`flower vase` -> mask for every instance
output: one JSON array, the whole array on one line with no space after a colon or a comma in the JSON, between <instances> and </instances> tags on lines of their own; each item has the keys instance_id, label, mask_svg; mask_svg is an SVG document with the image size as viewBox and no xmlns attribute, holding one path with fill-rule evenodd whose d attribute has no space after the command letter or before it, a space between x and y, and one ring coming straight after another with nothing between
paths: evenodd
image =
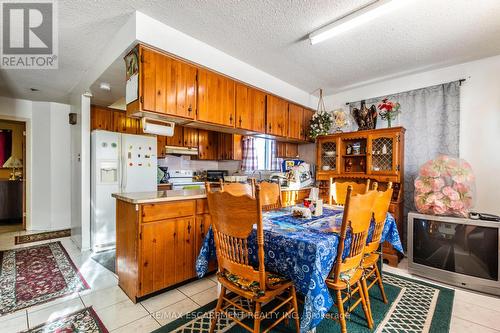
<instances>
[{"instance_id":1,"label":"flower vase","mask_svg":"<svg viewBox=\"0 0 500 333\"><path fill-rule=\"evenodd\" d=\"M388 128L391 128L391 121L392 121L390 117L388 117L387 120Z\"/></svg>"}]
</instances>

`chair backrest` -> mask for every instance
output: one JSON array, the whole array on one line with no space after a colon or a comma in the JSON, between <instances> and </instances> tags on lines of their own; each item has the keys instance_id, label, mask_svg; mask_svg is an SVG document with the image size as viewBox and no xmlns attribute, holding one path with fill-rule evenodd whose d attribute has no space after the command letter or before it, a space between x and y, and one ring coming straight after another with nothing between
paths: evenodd
<instances>
[{"instance_id":1,"label":"chair backrest","mask_svg":"<svg viewBox=\"0 0 500 333\"><path fill-rule=\"evenodd\" d=\"M352 194L362 194L366 193L369 189L370 185L370 179L366 179L366 181L362 183L358 183L353 181L345 181L335 180L332 178L330 178L329 203L330 204L345 205L345 201L347 192L347 188L350 186L352 187Z\"/></svg>"},{"instance_id":2,"label":"chair backrest","mask_svg":"<svg viewBox=\"0 0 500 333\"><path fill-rule=\"evenodd\" d=\"M330 273L330 277L339 283L341 273L354 269L359 267L364 255L364 250L370 225L375 197L374 193L352 195L352 187L349 185L347 191L339 242L338 248L337 259L335 265ZM348 231L351 239L349 252L345 258L342 259Z\"/></svg>"},{"instance_id":3,"label":"chair backrest","mask_svg":"<svg viewBox=\"0 0 500 333\"><path fill-rule=\"evenodd\" d=\"M392 186L392 182L389 182L386 191L382 191L372 190L368 193L375 193L375 201L374 201L372 218L374 225L373 233L370 242L366 245L365 249L365 253L371 253L377 250L379 246L387 214L390 204L393 192Z\"/></svg>"},{"instance_id":4,"label":"chair backrest","mask_svg":"<svg viewBox=\"0 0 500 333\"><path fill-rule=\"evenodd\" d=\"M236 196L226 191L221 191L215 192L208 190L207 195L208 203L214 235L219 272L226 271L251 281L258 281L260 285L260 289L264 291L266 283L266 275L264 263L264 242L260 190L257 186L254 198L248 195ZM257 224L257 239L259 266L257 271L250 263L247 238L252 234L254 224Z\"/></svg>"},{"instance_id":5,"label":"chair backrest","mask_svg":"<svg viewBox=\"0 0 500 333\"><path fill-rule=\"evenodd\" d=\"M221 178L220 183L220 187L222 192L228 192L233 195L237 196L248 195L252 197L256 196L255 195L254 182L250 184L246 183L225 183Z\"/></svg>"},{"instance_id":6,"label":"chair backrest","mask_svg":"<svg viewBox=\"0 0 500 333\"><path fill-rule=\"evenodd\" d=\"M274 183L264 181L259 184L260 188L261 198L262 204L262 208L264 211L282 208L281 193L280 184Z\"/></svg>"}]
</instances>

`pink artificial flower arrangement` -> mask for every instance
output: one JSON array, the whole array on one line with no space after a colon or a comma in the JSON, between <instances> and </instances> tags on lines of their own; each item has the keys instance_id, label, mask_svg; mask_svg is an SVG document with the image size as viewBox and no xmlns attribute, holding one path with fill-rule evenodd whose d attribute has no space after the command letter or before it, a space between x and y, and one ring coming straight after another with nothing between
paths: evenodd
<instances>
[{"instance_id":1,"label":"pink artificial flower arrangement","mask_svg":"<svg viewBox=\"0 0 500 333\"><path fill-rule=\"evenodd\" d=\"M470 164L461 159L451 157L444 155L440 155L436 159L428 161L420 168L419 175L415 181L415 204L418 211L425 214L444 215L467 217L469 209L472 208L473 204L475 185L475 179Z\"/></svg>"}]
</instances>

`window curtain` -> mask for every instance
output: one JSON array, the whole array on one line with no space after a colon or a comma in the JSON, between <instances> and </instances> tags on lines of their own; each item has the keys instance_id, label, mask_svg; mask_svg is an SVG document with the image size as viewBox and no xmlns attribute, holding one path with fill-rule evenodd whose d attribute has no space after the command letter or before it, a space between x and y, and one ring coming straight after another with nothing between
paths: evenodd
<instances>
[{"instance_id":1,"label":"window curtain","mask_svg":"<svg viewBox=\"0 0 500 333\"><path fill-rule=\"evenodd\" d=\"M245 136L242 140L242 160L241 169L245 171L252 171L257 170L258 163L255 145L255 140L253 137Z\"/></svg>"},{"instance_id":2,"label":"window curtain","mask_svg":"<svg viewBox=\"0 0 500 333\"><path fill-rule=\"evenodd\" d=\"M276 171L281 169L280 166L282 160L281 158L277 158L277 147L276 142L275 140L271 140L271 170Z\"/></svg>"},{"instance_id":3,"label":"window curtain","mask_svg":"<svg viewBox=\"0 0 500 333\"><path fill-rule=\"evenodd\" d=\"M460 100L460 81L446 83L410 91L365 100L366 106L377 105L382 99L387 98L392 101L401 103L401 112L391 126L402 126L406 128L405 139L404 174L404 212L405 220L402 224L404 229L404 240L406 240L406 218L408 211L415 211L414 198L414 181L418 174L418 170L423 163L442 154L458 157L459 150ZM387 122L377 116L377 128L387 127ZM360 101L349 105L351 109L360 107ZM353 126L357 129L355 122Z\"/></svg>"},{"instance_id":4,"label":"window curtain","mask_svg":"<svg viewBox=\"0 0 500 333\"><path fill-rule=\"evenodd\" d=\"M2 165L9 159L11 155L12 145L12 132L9 130L0 130L0 168L4 166Z\"/></svg>"}]
</instances>

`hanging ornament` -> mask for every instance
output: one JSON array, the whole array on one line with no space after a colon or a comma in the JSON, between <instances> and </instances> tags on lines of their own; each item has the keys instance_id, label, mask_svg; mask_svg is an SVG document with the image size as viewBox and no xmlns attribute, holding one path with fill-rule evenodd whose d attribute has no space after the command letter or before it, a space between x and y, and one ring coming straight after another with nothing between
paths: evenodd
<instances>
[{"instance_id":1,"label":"hanging ornament","mask_svg":"<svg viewBox=\"0 0 500 333\"><path fill-rule=\"evenodd\" d=\"M323 98L323 93L321 88L320 90L320 95L318 103L318 107L317 110L313 116L310 123L309 136L314 139L320 135L328 135L333 123L333 117L331 113L326 111L326 110Z\"/></svg>"}]
</instances>

